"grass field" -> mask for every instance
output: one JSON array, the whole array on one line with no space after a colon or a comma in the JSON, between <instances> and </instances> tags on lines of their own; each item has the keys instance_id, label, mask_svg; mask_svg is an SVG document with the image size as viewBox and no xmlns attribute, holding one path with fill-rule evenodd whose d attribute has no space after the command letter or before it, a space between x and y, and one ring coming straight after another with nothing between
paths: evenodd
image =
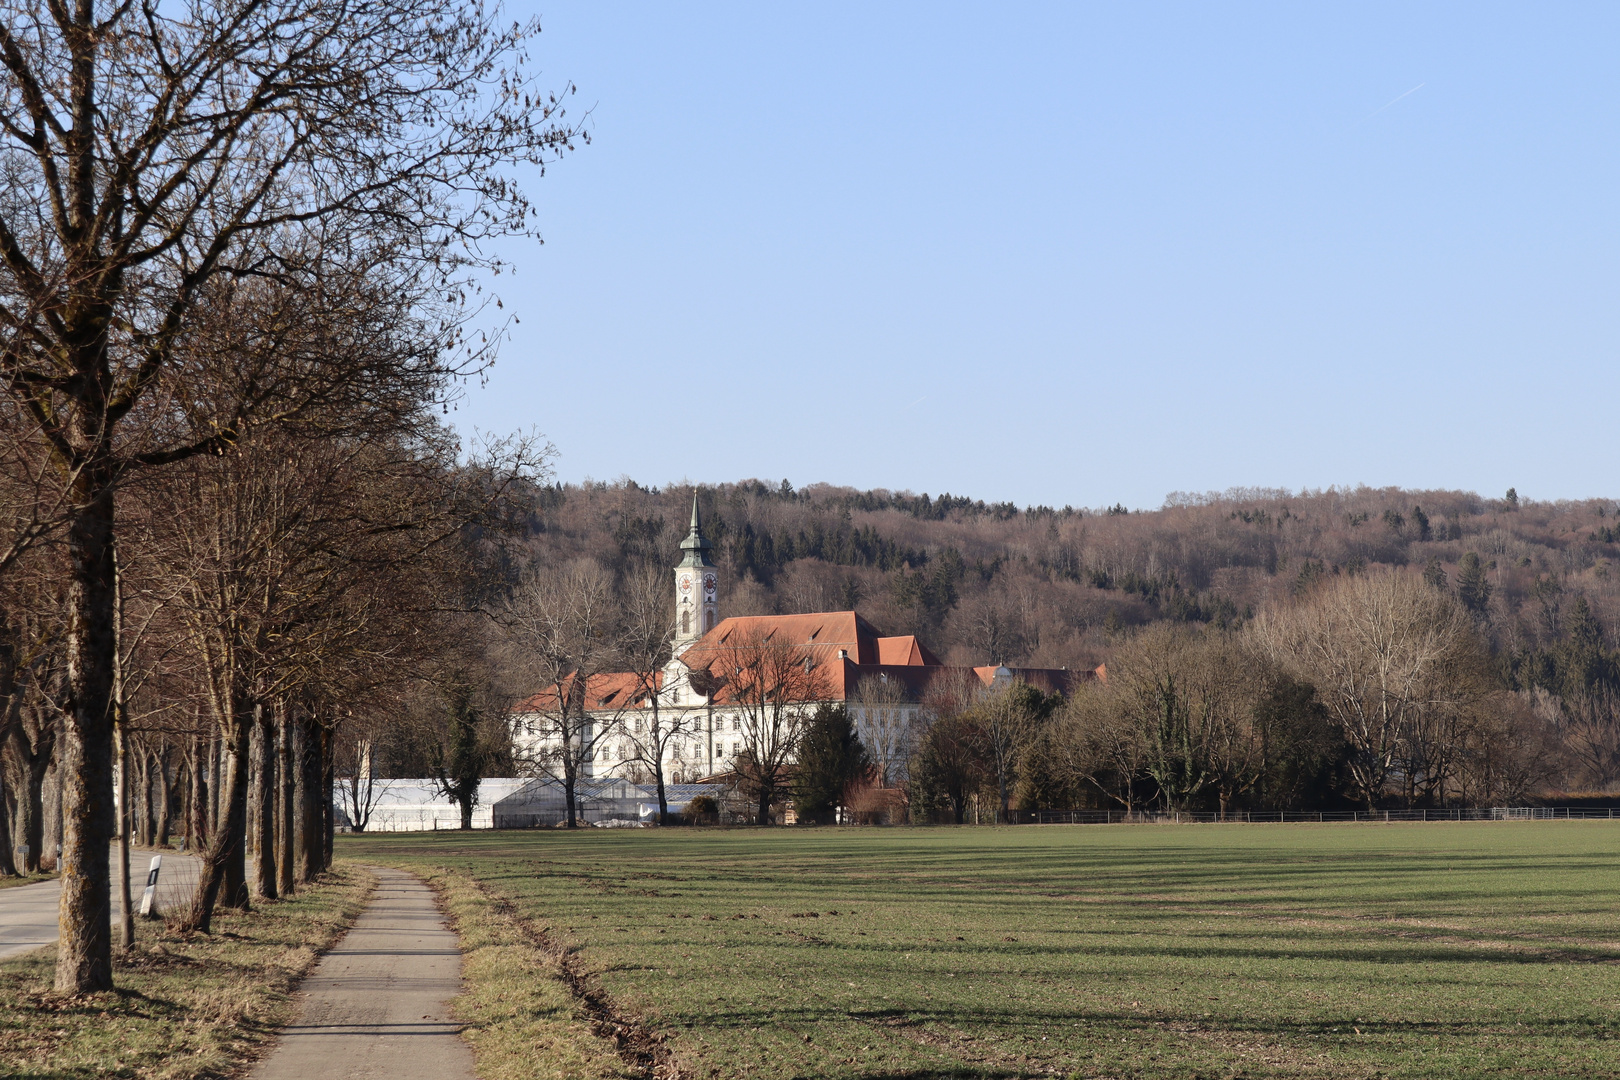
<instances>
[{"instance_id":1,"label":"grass field","mask_svg":"<svg viewBox=\"0 0 1620 1080\"><path fill-rule=\"evenodd\" d=\"M373 836L342 839L343 856L469 874L570 946L615 1002L663 1033L687 1077L905 1077L1069 1075L1087 1077L1617 1077L1620 1067L1620 823L1531 822L1415 825L1111 826L998 829L602 830Z\"/></svg>"}]
</instances>

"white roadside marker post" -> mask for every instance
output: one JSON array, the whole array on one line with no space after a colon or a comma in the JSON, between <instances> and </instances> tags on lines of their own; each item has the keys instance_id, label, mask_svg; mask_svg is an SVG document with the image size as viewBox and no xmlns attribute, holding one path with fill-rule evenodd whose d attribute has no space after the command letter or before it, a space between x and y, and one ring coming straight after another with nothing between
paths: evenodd
<instances>
[{"instance_id":1,"label":"white roadside marker post","mask_svg":"<svg viewBox=\"0 0 1620 1080\"><path fill-rule=\"evenodd\" d=\"M140 904L140 913L144 918L154 915L155 895L161 864L162 856L153 856L150 865L147 880Z\"/></svg>"}]
</instances>

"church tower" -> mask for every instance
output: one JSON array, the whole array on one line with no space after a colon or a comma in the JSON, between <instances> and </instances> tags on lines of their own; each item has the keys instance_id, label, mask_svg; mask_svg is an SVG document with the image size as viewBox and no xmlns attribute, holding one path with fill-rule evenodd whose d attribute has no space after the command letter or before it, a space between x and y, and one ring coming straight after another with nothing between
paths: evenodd
<instances>
[{"instance_id":1,"label":"church tower","mask_svg":"<svg viewBox=\"0 0 1620 1080\"><path fill-rule=\"evenodd\" d=\"M680 546L685 555L675 569L676 601L674 652L677 656L701 637L719 621L718 606L718 575L711 556L713 545L703 534L697 496L694 492L689 534Z\"/></svg>"}]
</instances>

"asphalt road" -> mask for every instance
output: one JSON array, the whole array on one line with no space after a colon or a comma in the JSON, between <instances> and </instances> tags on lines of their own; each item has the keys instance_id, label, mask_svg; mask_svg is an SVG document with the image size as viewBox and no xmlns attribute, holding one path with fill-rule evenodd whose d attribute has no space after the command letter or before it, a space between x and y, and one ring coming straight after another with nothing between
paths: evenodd
<instances>
[{"instance_id":1,"label":"asphalt road","mask_svg":"<svg viewBox=\"0 0 1620 1080\"><path fill-rule=\"evenodd\" d=\"M376 867L380 886L354 927L321 961L300 988L300 1016L283 1031L271 1052L251 1075L256 1080L315 1080L361 1078L397 1080L474 1080L473 1055L449 1015L449 1003L460 991L461 956L458 942L434 903L433 894L420 879L401 871Z\"/></svg>"},{"instance_id":2,"label":"asphalt road","mask_svg":"<svg viewBox=\"0 0 1620 1080\"><path fill-rule=\"evenodd\" d=\"M59 880L52 880L31 885L0 889L0 959L26 952L56 942L58 935ZM196 857L163 851L156 902L161 912L189 898L198 880L199 862ZM159 852L133 850L131 854L131 890L137 912L152 856ZM117 847L111 851L113 921L115 925L121 917L118 878Z\"/></svg>"}]
</instances>

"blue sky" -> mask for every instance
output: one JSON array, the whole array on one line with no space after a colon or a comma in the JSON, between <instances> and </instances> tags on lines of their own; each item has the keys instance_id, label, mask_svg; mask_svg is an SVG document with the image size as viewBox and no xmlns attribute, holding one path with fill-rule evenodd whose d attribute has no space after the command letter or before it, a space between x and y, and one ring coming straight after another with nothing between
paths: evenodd
<instances>
[{"instance_id":1,"label":"blue sky","mask_svg":"<svg viewBox=\"0 0 1620 1080\"><path fill-rule=\"evenodd\" d=\"M545 29L533 54L550 84L577 83L594 142L531 183L546 244L508 246L519 273L496 284L521 319L485 387L472 387L455 418L463 429L539 429L558 446L560 478L723 481L750 477L965 494L1026 504L1157 507L1169 491L1355 484L1450 487L1551 499L1617 495L1615 417L1620 400L1620 64L1620 7L1609 5L1276 4L640 6L572 1L536 8Z\"/></svg>"}]
</instances>

